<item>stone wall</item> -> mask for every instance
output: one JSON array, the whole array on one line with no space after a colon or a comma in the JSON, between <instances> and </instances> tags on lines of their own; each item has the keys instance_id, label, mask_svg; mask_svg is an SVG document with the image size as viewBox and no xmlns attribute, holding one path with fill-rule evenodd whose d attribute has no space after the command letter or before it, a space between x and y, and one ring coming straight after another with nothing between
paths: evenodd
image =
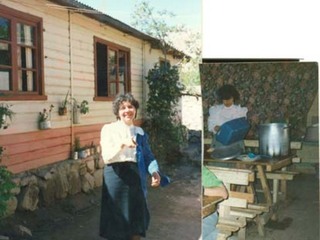
<instances>
[{"instance_id":1,"label":"stone wall","mask_svg":"<svg viewBox=\"0 0 320 240\"><path fill-rule=\"evenodd\" d=\"M46 166L41 168L15 175L13 179L17 186L13 191L15 196L8 201L7 216L15 213L15 211L33 211L40 207L45 207L54 204L60 199L66 198L69 195L73 195L82 192L86 193L94 189L94 188L102 186L104 163L99 152L83 159L74 160L72 159Z\"/></svg>"}]
</instances>

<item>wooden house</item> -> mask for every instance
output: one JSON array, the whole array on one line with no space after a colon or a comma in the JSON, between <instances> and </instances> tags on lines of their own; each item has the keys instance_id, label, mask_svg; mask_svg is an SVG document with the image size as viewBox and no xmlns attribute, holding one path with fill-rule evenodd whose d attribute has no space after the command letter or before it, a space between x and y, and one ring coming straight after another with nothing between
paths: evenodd
<instances>
[{"instance_id":1,"label":"wooden house","mask_svg":"<svg viewBox=\"0 0 320 240\"><path fill-rule=\"evenodd\" d=\"M0 5L0 103L5 103L10 105L15 114L9 128L0 130L0 145L5 148L4 156L1 164L5 164L12 173L18 173L70 159L71 152L75 137L79 137L82 145L93 144L98 145L100 140L100 131L103 124L114 121L115 117L112 112L112 101L115 95L120 92L132 92L142 105L146 101L147 93L147 86L145 78L149 70L157 63L164 61L164 56L158 46L159 40L149 36L111 17L74 0L1 0ZM77 124L73 123L73 109L71 105L67 104L68 109L65 115L59 116L58 109L68 92L70 99L76 99L78 103L87 100L90 113L81 115L81 121ZM48 110L51 105L55 106L51 113L51 128L46 130L38 130L38 115L44 109ZM166 61L170 61L171 65L176 64L184 55L180 52L174 49L167 56ZM143 107L138 113L138 120L143 119Z\"/></svg>"}]
</instances>

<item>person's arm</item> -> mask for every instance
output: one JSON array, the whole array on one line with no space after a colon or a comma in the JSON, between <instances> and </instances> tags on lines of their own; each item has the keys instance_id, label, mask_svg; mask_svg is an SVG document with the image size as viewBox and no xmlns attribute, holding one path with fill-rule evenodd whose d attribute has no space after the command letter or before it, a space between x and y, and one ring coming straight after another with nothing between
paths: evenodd
<instances>
[{"instance_id":1,"label":"person's arm","mask_svg":"<svg viewBox=\"0 0 320 240\"><path fill-rule=\"evenodd\" d=\"M209 108L208 126L208 131L215 133L217 133L218 132L220 128L219 123L219 107L217 106L213 106Z\"/></svg>"},{"instance_id":2,"label":"person's arm","mask_svg":"<svg viewBox=\"0 0 320 240\"><path fill-rule=\"evenodd\" d=\"M215 187L210 187L204 188L204 195L209 196L219 196L225 198L223 199L227 199L228 197L228 193L224 185L222 184L221 186Z\"/></svg>"},{"instance_id":3,"label":"person's arm","mask_svg":"<svg viewBox=\"0 0 320 240\"><path fill-rule=\"evenodd\" d=\"M211 196L220 196L224 198L225 200L228 196L228 194L227 190L220 179L217 178L216 175L205 166L203 166L202 169L202 184L204 188L204 195Z\"/></svg>"},{"instance_id":4,"label":"person's arm","mask_svg":"<svg viewBox=\"0 0 320 240\"><path fill-rule=\"evenodd\" d=\"M121 153L124 148L127 147L135 147L136 145L133 140L132 138L122 139L118 138L116 132L119 130L115 124L107 124L105 125L104 125L101 131L100 142L102 153L102 157L105 163L107 163L110 159L114 158L117 154Z\"/></svg>"},{"instance_id":5,"label":"person's arm","mask_svg":"<svg viewBox=\"0 0 320 240\"><path fill-rule=\"evenodd\" d=\"M148 141L148 135L145 133L144 132L143 150L144 157L146 166L147 166L148 171L152 178L151 179L151 186L153 187L157 187L160 185L161 177L159 173L159 167L158 163L153 154L151 150L150 145Z\"/></svg>"}]
</instances>

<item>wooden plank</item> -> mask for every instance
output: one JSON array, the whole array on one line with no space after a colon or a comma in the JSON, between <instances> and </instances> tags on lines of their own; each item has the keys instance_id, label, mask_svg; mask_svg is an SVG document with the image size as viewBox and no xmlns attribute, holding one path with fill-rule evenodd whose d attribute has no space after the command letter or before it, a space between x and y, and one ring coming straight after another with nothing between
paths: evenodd
<instances>
[{"instance_id":1,"label":"wooden plank","mask_svg":"<svg viewBox=\"0 0 320 240\"><path fill-rule=\"evenodd\" d=\"M252 140L246 139L245 138L244 143L246 147L251 147L258 148L259 146L259 140ZM294 150L298 150L301 149L302 145L302 142L296 141L291 141L290 144L290 149Z\"/></svg>"},{"instance_id":2,"label":"wooden plank","mask_svg":"<svg viewBox=\"0 0 320 240\"><path fill-rule=\"evenodd\" d=\"M258 210L261 211L265 212L269 212L270 208L270 207L265 204L248 204L248 209Z\"/></svg>"},{"instance_id":3,"label":"wooden plank","mask_svg":"<svg viewBox=\"0 0 320 240\"><path fill-rule=\"evenodd\" d=\"M238 227L234 225L231 225L219 223L216 225L216 228L220 230L225 231L235 232L239 230L239 227Z\"/></svg>"},{"instance_id":4,"label":"wooden plank","mask_svg":"<svg viewBox=\"0 0 320 240\"><path fill-rule=\"evenodd\" d=\"M268 185L265 173L262 166L258 165L257 164L258 175L259 175L262 186L262 188L264 192L265 199L268 205L271 206L272 204L272 202L270 190Z\"/></svg>"},{"instance_id":5,"label":"wooden plank","mask_svg":"<svg viewBox=\"0 0 320 240\"><path fill-rule=\"evenodd\" d=\"M207 166L209 170L213 172L217 177L217 178L221 180L225 183L235 184L244 185L248 185L249 183L249 178L251 181L254 177L253 171L244 169L226 168L215 167L211 166Z\"/></svg>"},{"instance_id":6,"label":"wooden plank","mask_svg":"<svg viewBox=\"0 0 320 240\"><path fill-rule=\"evenodd\" d=\"M266 171L269 172L273 172L275 170L282 169L280 168L285 167L291 164L292 162L292 156L289 156L285 158L274 162L273 164L266 165Z\"/></svg>"},{"instance_id":7,"label":"wooden plank","mask_svg":"<svg viewBox=\"0 0 320 240\"><path fill-rule=\"evenodd\" d=\"M235 191L229 191L229 197L244 199L249 203L253 203L254 201L254 194L252 193L239 192Z\"/></svg>"},{"instance_id":8,"label":"wooden plank","mask_svg":"<svg viewBox=\"0 0 320 240\"><path fill-rule=\"evenodd\" d=\"M256 211L243 208L243 209L238 208L236 209L231 208L230 213L231 215L239 217L251 218L251 219L255 217L259 214L262 213L257 211Z\"/></svg>"},{"instance_id":9,"label":"wooden plank","mask_svg":"<svg viewBox=\"0 0 320 240\"><path fill-rule=\"evenodd\" d=\"M245 218L244 218L233 216L229 215L231 216L223 217L219 216L218 224L223 224L230 225L238 227L242 227L246 226L247 222Z\"/></svg>"},{"instance_id":10,"label":"wooden plank","mask_svg":"<svg viewBox=\"0 0 320 240\"><path fill-rule=\"evenodd\" d=\"M267 172L266 174L266 178L268 179L287 180L293 180L293 179L296 174L296 173L293 174L289 172L277 172L271 173ZM257 178L260 178L259 174L258 176L257 174Z\"/></svg>"},{"instance_id":11,"label":"wooden plank","mask_svg":"<svg viewBox=\"0 0 320 240\"><path fill-rule=\"evenodd\" d=\"M204 218L209 215L216 211L217 205L220 202L224 200L222 197L218 196L203 196L202 201L202 217Z\"/></svg>"},{"instance_id":12,"label":"wooden plank","mask_svg":"<svg viewBox=\"0 0 320 240\"><path fill-rule=\"evenodd\" d=\"M228 199L223 201L223 202L220 203L220 206L230 206L246 208L247 206L247 200L245 199L243 199L230 197Z\"/></svg>"}]
</instances>

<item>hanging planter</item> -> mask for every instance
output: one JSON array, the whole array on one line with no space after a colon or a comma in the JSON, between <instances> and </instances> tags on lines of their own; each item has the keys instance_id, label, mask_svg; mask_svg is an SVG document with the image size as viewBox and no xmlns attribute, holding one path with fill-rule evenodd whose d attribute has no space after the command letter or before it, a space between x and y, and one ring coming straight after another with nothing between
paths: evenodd
<instances>
[{"instance_id":1,"label":"hanging planter","mask_svg":"<svg viewBox=\"0 0 320 240\"><path fill-rule=\"evenodd\" d=\"M79 124L80 122L80 109L76 107L78 106L74 106L73 109L73 123L75 124Z\"/></svg>"},{"instance_id":2,"label":"hanging planter","mask_svg":"<svg viewBox=\"0 0 320 240\"><path fill-rule=\"evenodd\" d=\"M80 122L80 115L83 114L87 114L89 111L88 101L84 100L79 104L75 98L73 98L73 123L75 124L79 124Z\"/></svg>"},{"instance_id":3,"label":"hanging planter","mask_svg":"<svg viewBox=\"0 0 320 240\"><path fill-rule=\"evenodd\" d=\"M39 112L38 121L38 128L41 130L50 129L51 127L51 112L54 107L51 103L49 110L48 110L44 108L42 112Z\"/></svg>"},{"instance_id":4,"label":"hanging planter","mask_svg":"<svg viewBox=\"0 0 320 240\"><path fill-rule=\"evenodd\" d=\"M68 91L65 97L65 98L61 103L61 104L58 109L58 114L61 116L63 116L67 114L67 107L68 101L69 91Z\"/></svg>"},{"instance_id":5,"label":"hanging planter","mask_svg":"<svg viewBox=\"0 0 320 240\"><path fill-rule=\"evenodd\" d=\"M41 130L50 129L51 127L51 121L49 120L44 120L46 121L39 122L39 129Z\"/></svg>"},{"instance_id":6,"label":"hanging planter","mask_svg":"<svg viewBox=\"0 0 320 240\"><path fill-rule=\"evenodd\" d=\"M9 126L11 121L12 121L13 116L15 113L9 108L12 106L4 103L1 103L0 106L0 129L5 129Z\"/></svg>"}]
</instances>

